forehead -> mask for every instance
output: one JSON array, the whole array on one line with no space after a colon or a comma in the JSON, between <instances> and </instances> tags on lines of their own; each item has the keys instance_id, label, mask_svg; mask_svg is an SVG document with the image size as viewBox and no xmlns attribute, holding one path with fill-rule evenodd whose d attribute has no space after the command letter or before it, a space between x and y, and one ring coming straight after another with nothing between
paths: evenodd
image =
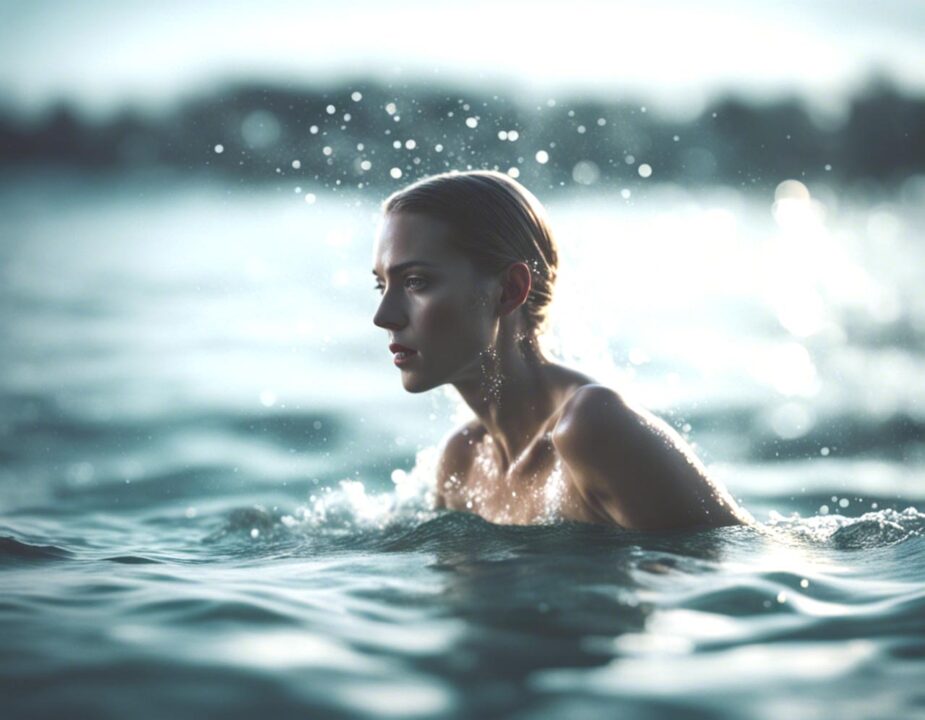
<instances>
[{"instance_id":1,"label":"forehead","mask_svg":"<svg viewBox=\"0 0 925 720\"><path fill-rule=\"evenodd\" d=\"M385 215L379 226L373 252L373 264L376 271L383 272L392 266L413 260L443 265L457 263L467 259L452 242L452 229L449 224L438 219L418 214L398 212Z\"/></svg>"}]
</instances>

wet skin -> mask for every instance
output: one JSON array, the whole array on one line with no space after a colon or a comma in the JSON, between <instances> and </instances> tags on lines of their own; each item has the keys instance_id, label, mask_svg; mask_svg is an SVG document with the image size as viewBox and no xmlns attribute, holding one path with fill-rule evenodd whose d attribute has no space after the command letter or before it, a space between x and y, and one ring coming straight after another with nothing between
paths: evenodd
<instances>
[{"instance_id":1,"label":"wet skin","mask_svg":"<svg viewBox=\"0 0 925 720\"><path fill-rule=\"evenodd\" d=\"M744 524L751 520L719 483L710 477L688 444L664 422L587 376L550 361L519 341L528 330L522 306L530 290L530 274L525 263L515 263L494 277L482 272L452 243L452 228L441 221L418 214L397 213L384 216L376 241L372 269L382 296L373 323L389 332L387 344L397 343L416 351L399 366L403 385L408 392L422 392L450 382L475 414L475 419L449 436L442 445L436 488L437 506L477 513L489 521L510 524L533 524L554 518L613 524L632 529L657 530Z\"/></svg>"}]
</instances>

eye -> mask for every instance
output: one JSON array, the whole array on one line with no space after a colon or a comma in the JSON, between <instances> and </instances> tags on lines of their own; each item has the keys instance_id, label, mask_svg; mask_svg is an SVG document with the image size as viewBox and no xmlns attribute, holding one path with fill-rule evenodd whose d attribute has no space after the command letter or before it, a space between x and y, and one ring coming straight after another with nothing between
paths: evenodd
<instances>
[{"instance_id":1,"label":"eye","mask_svg":"<svg viewBox=\"0 0 925 720\"><path fill-rule=\"evenodd\" d=\"M378 291L381 295L382 294L385 288L384 284L380 281L377 280L374 286L374 290Z\"/></svg>"},{"instance_id":2,"label":"eye","mask_svg":"<svg viewBox=\"0 0 925 720\"><path fill-rule=\"evenodd\" d=\"M426 287L427 283L425 279L417 276L410 276L405 279L405 287L414 290L420 290Z\"/></svg>"}]
</instances>

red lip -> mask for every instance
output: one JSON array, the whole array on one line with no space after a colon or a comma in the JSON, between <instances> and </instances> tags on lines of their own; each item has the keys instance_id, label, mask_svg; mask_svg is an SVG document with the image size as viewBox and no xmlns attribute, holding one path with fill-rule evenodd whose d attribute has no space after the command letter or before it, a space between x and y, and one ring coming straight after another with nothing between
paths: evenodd
<instances>
[{"instance_id":1,"label":"red lip","mask_svg":"<svg viewBox=\"0 0 925 720\"><path fill-rule=\"evenodd\" d=\"M389 351L393 353L404 352L415 353L416 351L406 346L397 343L393 343L389 345Z\"/></svg>"}]
</instances>

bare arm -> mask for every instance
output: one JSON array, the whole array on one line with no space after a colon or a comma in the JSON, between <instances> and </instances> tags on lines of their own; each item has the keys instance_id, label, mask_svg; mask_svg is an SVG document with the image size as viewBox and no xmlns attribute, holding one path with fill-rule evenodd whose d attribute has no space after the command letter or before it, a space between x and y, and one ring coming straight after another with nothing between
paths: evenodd
<instances>
[{"instance_id":1,"label":"bare arm","mask_svg":"<svg viewBox=\"0 0 925 720\"><path fill-rule=\"evenodd\" d=\"M665 423L647 411L629 406L614 390L598 385L581 387L570 399L553 434L553 443L575 480L580 493L591 507L625 528L644 530L671 529L742 524L750 520L721 485L713 481L688 444Z\"/></svg>"},{"instance_id":2,"label":"bare arm","mask_svg":"<svg viewBox=\"0 0 925 720\"><path fill-rule=\"evenodd\" d=\"M436 509L446 509L465 510L464 487L472 455L471 444L476 427L475 423L469 423L455 431L444 440L441 447L436 471L435 504Z\"/></svg>"}]
</instances>

